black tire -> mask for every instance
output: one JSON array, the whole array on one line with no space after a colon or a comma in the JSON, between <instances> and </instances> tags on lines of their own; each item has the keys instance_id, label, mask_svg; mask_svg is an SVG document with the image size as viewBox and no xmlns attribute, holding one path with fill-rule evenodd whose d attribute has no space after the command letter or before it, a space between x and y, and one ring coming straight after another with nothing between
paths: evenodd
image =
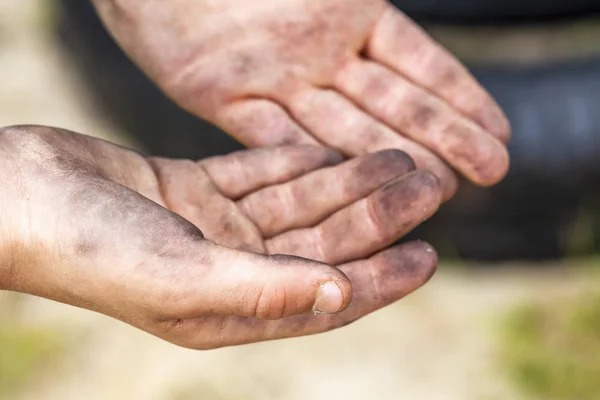
<instances>
[{"instance_id":1,"label":"black tire","mask_svg":"<svg viewBox=\"0 0 600 400\"><path fill-rule=\"evenodd\" d=\"M522 69L497 69L473 68L474 73L501 105L513 125L513 137L509 147L511 158L511 172L501 184L489 189L465 187L451 203L444 207L433 223L422 227L416 234L426 238L434 237L435 242L446 242L456 255L469 259L496 261L511 259L538 260L561 258L567 254L569 244L565 236L581 210L582 200L596 197L600 173L600 59ZM598 214L598 209L591 209L589 214Z\"/></svg>"},{"instance_id":2,"label":"black tire","mask_svg":"<svg viewBox=\"0 0 600 400\"><path fill-rule=\"evenodd\" d=\"M59 0L58 5L59 24L58 33L60 44L64 47L86 82L98 107L104 110L108 118L127 131L153 155L197 159L219 154L224 154L243 148L239 143L211 124L190 115L178 107L157 89L155 85L129 60L105 30L89 1L75 0Z\"/></svg>"},{"instance_id":3,"label":"black tire","mask_svg":"<svg viewBox=\"0 0 600 400\"><path fill-rule=\"evenodd\" d=\"M592 14L600 12L600 0L594 0L467 0L391 0L397 7L415 19L422 21L430 21L472 23L494 23L524 21L538 21L544 19L566 18Z\"/></svg>"}]
</instances>

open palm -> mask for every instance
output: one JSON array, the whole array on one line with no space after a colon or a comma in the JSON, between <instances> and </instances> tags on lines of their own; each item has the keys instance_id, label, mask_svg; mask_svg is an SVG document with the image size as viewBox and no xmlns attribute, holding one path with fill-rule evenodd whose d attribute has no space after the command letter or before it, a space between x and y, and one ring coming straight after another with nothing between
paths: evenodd
<instances>
[{"instance_id":1,"label":"open palm","mask_svg":"<svg viewBox=\"0 0 600 400\"><path fill-rule=\"evenodd\" d=\"M478 185L494 184L506 174L509 158L504 146L509 136L509 126L498 106L459 62L437 44L407 17L384 0L218 0L128 1L96 0L95 4L111 32L127 52L166 93L187 110L216 124L251 148L284 144L323 144L353 156L390 148L401 149L412 157L419 168L431 171L440 179L446 200L455 192L457 182L450 166Z\"/></svg>"},{"instance_id":2,"label":"open palm","mask_svg":"<svg viewBox=\"0 0 600 400\"><path fill-rule=\"evenodd\" d=\"M151 158L99 140L58 129L39 127L15 127L0 130L0 177L4 185L0 197L3 223L0 227L0 241L5 245L0 253L0 287L33 294L107 314L179 345L204 349L322 332L344 325L397 300L424 284L436 270L436 252L426 243L414 242L386 248L435 212L442 198L437 179L427 172L415 171L411 159L397 150L383 151L343 162L340 154L322 147L303 146L251 150L197 162ZM315 316L312 311L328 313Z\"/></svg>"}]
</instances>

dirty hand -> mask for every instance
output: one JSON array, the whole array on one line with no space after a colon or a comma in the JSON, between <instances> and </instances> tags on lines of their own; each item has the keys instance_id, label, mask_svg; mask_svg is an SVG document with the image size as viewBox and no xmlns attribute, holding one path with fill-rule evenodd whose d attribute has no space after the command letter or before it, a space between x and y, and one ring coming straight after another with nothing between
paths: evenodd
<instances>
[{"instance_id":1,"label":"dirty hand","mask_svg":"<svg viewBox=\"0 0 600 400\"><path fill-rule=\"evenodd\" d=\"M57 129L31 126L0 129L0 214L0 288L37 295L104 313L179 345L198 350L316 333L342 326L399 299L423 285L435 271L437 261L435 251L425 243L412 242L385 249L432 214L439 205L442 194L435 176L416 170L409 157L396 150L383 151L342 162L340 154L326 148L306 146L251 150L196 162L185 160L153 159L103 141ZM275 254L292 254L302 258Z\"/></svg>"},{"instance_id":2,"label":"dirty hand","mask_svg":"<svg viewBox=\"0 0 600 400\"><path fill-rule=\"evenodd\" d=\"M280 144L324 144L350 156L391 148L401 149L413 158L419 168L431 171L440 179L446 200L456 191L457 179L450 167L481 186L495 184L506 174L509 162L505 145L510 135L506 118L493 100L457 60L425 34L416 24L384 0L201 0L139 1L95 0L96 7L107 26L121 46L168 95L187 110L214 123L251 148Z\"/></svg>"}]
</instances>

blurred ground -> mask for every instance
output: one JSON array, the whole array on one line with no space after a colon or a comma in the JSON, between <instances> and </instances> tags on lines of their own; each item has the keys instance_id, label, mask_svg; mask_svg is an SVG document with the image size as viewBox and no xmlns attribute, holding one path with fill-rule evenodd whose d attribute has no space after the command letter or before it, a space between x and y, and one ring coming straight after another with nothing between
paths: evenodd
<instances>
[{"instance_id":1,"label":"blurred ground","mask_svg":"<svg viewBox=\"0 0 600 400\"><path fill-rule=\"evenodd\" d=\"M0 341L31 350L32 342L3 339L2 332L49 331L57 351L41 354L38 362L23 364L18 351L13 361L9 361L10 350L0 348L0 375L3 363L17 362L26 366L18 390L4 393L6 399L115 399L204 399L208 400L299 399L369 399L488 400L525 398L516 393L499 360L499 323L512 306L538 299L557 305L568 292L578 292L596 281L587 269L573 262L572 265L522 266L473 270L442 264L439 273L428 286L406 300L337 332L313 337L201 353L177 348L111 319L85 311L30 297L0 292ZM0 126L27 123L54 125L129 145L135 145L121 132L116 131L95 113L70 68L47 34L47 17L44 13L45 0L0 0Z\"/></svg>"},{"instance_id":2,"label":"blurred ground","mask_svg":"<svg viewBox=\"0 0 600 400\"><path fill-rule=\"evenodd\" d=\"M80 85L52 42L50 36L51 6L48 2L37 0L0 0L0 83L1 87L0 106L0 125L32 123L59 126L63 128L98 136L122 144L132 144L121 133L116 132L96 115L90 105L85 99L85 94L77 90Z\"/></svg>"}]
</instances>

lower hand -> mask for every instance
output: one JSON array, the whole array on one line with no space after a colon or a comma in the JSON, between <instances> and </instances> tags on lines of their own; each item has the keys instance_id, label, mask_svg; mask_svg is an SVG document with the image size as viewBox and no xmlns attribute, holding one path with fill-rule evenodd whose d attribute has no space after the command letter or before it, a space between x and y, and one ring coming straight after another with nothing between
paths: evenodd
<instances>
[{"instance_id":1,"label":"lower hand","mask_svg":"<svg viewBox=\"0 0 600 400\"><path fill-rule=\"evenodd\" d=\"M52 128L34 127L16 127L0 130L0 178L4 184L0 197L3 224L0 228L0 288L28 293L101 312L181 346L204 349L318 333L337 328L396 301L423 285L436 270L436 252L426 243L416 242L388 247L435 212L442 198L437 179L426 172L415 171L411 159L397 151L383 151L344 162L336 152L320 147L286 147L246 151L201 161L148 159L132 151L96 139Z\"/></svg>"}]
</instances>

